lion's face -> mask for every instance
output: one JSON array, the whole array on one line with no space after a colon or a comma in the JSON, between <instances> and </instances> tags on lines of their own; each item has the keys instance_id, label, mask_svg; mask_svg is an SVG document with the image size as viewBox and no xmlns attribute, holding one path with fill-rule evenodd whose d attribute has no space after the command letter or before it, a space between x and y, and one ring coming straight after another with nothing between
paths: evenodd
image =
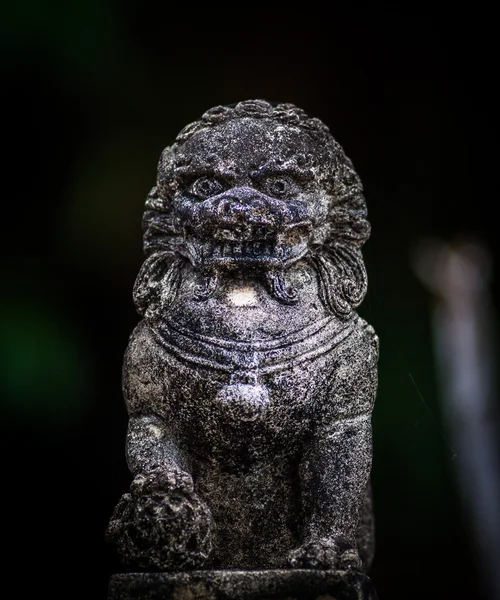
<instances>
[{"instance_id":1,"label":"lion's face","mask_svg":"<svg viewBox=\"0 0 500 600\"><path fill-rule=\"evenodd\" d=\"M186 257L200 273L202 282L195 293L198 299L208 299L217 289L221 271L244 267L249 276L265 281L272 297L286 304L298 302L298 293L291 284L289 267L302 259L317 272L320 299L331 313L347 320L366 293L367 281L361 250L370 230L361 182L351 162L323 123L290 104L272 105L262 100L248 100L231 107L214 107L181 131L173 145L165 149L160 159L157 183L148 196L144 218L144 247L147 257L136 280L134 299L139 311L151 315L158 314L167 298L173 300Z\"/></svg>"},{"instance_id":2,"label":"lion's face","mask_svg":"<svg viewBox=\"0 0 500 600\"><path fill-rule=\"evenodd\" d=\"M175 177L178 187L173 199L176 228L184 237L186 254L195 267L226 267L253 266L268 269L283 269L301 258L308 252L311 239L326 221L331 200L324 184L329 166L321 155L322 151L304 131L292 125L284 126L269 119L242 118L201 131L190 138L178 148L175 161Z\"/></svg>"}]
</instances>

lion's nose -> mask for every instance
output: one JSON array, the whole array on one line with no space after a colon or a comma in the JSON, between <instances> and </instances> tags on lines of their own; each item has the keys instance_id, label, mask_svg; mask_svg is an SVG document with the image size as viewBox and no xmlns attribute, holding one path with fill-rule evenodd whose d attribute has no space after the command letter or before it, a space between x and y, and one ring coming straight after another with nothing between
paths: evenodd
<instances>
[{"instance_id":1,"label":"lion's nose","mask_svg":"<svg viewBox=\"0 0 500 600\"><path fill-rule=\"evenodd\" d=\"M231 217L238 220L242 219L246 219L254 213L260 213L265 207L262 202L256 202L242 201L230 198L226 198L220 202L217 208L218 215L222 217Z\"/></svg>"},{"instance_id":2,"label":"lion's nose","mask_svg":"<svg viewBox=\"0 0 500 600\"><path fill-rule=\"evenodd\" d=\"M271 226L276 224L277 216L276 211L271 208L266 198L257 191L251 188L236 188L224 194L219 198L216 210L218 218L223 222L246 223L251 223Z\"/></svg>"}]
</instances>

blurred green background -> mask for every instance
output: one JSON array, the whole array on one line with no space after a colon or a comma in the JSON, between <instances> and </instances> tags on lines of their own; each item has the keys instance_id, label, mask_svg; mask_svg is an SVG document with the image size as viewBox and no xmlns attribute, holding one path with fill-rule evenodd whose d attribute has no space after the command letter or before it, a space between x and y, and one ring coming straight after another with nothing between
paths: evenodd
<instances>
[{"instance_id":1,"label":"blurred green background","mask_svg":"<svg viewBox=\"0 0 500 600\"><path fill-rule=\"evenodd\" d=\"M360 312L376 328L381 340L379 392L374 415L374 481L378 550L372 574L382 600L484 598L480 568L456 485L454 452L442 417L431 329L432 299L412 272L411 257L418 242L429 237L476 236L496 255L497 224L490 207L493 196L492 73L493 57L488 15L405 8L358 9L332 3L327 11L313 5L206 4L202 5L104 0L46 1L22 0L3 7L0 23L4 165L3 231L0 358L1 436L6 524L12 534L2 565L22 569L20 598L33 586L56 598L104 598L108 576L121 568L113 550L104 544L104 532L115 503L130 483L124 457L126 417L120 390L121 363L128 336L138 319L131 301L132 284L142 261L141 218L145 197L154 182L158 157L182 127L212 106L255 97L294 103L327 123L354 163L364 183L373 233L364 250L370 281L369 292ZM496 305L498 292L495 280L491 291Z\"/></svg>"}]
</instances>

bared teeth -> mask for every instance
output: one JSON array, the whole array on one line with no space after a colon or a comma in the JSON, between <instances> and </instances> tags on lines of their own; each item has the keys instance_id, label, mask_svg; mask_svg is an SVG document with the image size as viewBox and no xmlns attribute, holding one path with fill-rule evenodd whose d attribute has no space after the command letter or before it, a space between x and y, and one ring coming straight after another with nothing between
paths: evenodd
<instances>
[{"instance_id":1,"label":"bared teeth","mask_svg":"<svg viewBox=\"0 0 500 600\"><path fill-rule=\"evenodd\" d=\"M241 259L258 260L261 258L277 258L281 259L286 258L291 254L293 254L293 250L286 245L271 243L273 242L261 240L246 241L238 243L234 242L224 242L212 245L207 243L198 243L193 249L200 260L208 260L212 259L217 260L222 258L227 259Z\"/></svg>"}]
</instances>

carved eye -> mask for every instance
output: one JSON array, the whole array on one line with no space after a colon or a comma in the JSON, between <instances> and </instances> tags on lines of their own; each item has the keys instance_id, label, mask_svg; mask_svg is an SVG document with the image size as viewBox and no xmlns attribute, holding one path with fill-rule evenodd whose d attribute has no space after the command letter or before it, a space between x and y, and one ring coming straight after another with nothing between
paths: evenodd
<instances>
[{"instance_id":1,"label":"carved eye","mask_svg":"<svg viewBox=\"0 0 500 600\"><path fill-rule=\"evenodd\" d=\"M300 191L300 189L296 182L290 176L273 176L266 179L264 183L265 192L270 195L276 198L285 198L293 196Z\"/></svg>"},{"instance_id":2,"label":"carved eye","mask_svg":"<svg viewBox=\"0 0 500 600\"><path fill-rule=\"evenodd\" d=\"M223 183L215 177L203 176L192 183L188 190L192 194L196 196L201 199L209 198L220 193L225 189Z\"/></svg>"}]
</instances>

